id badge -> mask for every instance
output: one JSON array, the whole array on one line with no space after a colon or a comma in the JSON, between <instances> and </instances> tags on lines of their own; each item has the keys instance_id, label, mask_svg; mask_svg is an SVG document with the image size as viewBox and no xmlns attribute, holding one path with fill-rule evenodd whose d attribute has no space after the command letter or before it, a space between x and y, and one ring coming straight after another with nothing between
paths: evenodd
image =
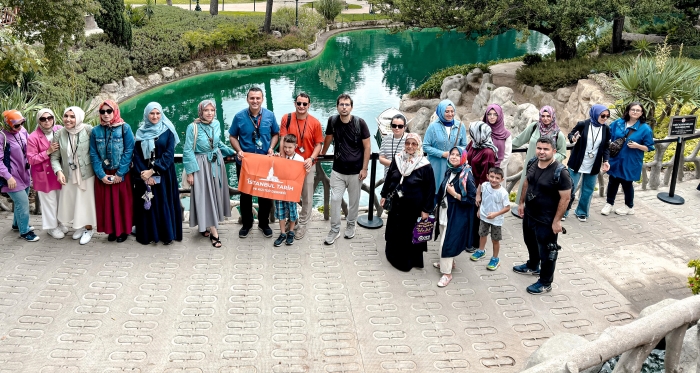
<instances>
[{"instance_id":1,"label":"id badge","mask_svg":"<svg viewBox=\"0 0 700 373\"><path fill-rule=\"evenodd\" d=\"M255 144L258 149L262 149L262 140L260 139L256 139Z\"/></svg>"},{"instance_id":2,"label":"id badge","mask_svg":"<svg viewBox=\"0 0 700 373\"><path fill-rule=\"evenodd\" d=\"M104 165L108 166L110 165L110 161L107 159L106 159L103 161Z\"/></svg>"},{"instance_id":3,"label":"id badge","mask_svg":"<svg viewBox=\"0 0 700 373\"><path fill-rule=\"evenodd\" d=\"M161 176L152 176L153 179L156 184L160 184L161 180Z\"/></svg>"},{"instance_id":4,"label":"id badge","mask_svg":"<svg viewBox=\"0 0 700 373\"><path fill-rule=\"evenodd\" d=\"M299 151L302 153L304 153L305 150L303 146L299 148Z\"/></svg>"}]
</instances>

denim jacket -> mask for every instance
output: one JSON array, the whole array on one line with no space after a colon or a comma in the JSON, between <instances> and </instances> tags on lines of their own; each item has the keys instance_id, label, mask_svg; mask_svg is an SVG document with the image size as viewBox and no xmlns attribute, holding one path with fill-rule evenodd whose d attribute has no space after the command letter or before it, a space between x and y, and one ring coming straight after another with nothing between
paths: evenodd
<instances>
[{"instance_id":1,"label":"denim jacket","mask_svg":"<svg viewBox=\"0 0 700 373\"><path fill-rule=\"evenodd\" d=\"M116 175L122 177L128 173L131 165L133 151L135 143L133 133L129 125L125 123L122 125L111 127L101 125L93 128L90 138L90 155L93 169L97 177L102 180L106 175L105 170L117 170Z\"/></svg>"}]
</instances>

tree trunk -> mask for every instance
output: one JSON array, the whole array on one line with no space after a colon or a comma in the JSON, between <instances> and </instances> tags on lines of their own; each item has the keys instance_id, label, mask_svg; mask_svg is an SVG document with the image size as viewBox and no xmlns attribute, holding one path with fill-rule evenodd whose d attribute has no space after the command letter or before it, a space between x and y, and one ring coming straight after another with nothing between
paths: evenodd
<instances>
[{"instance_id":1,"label":"tree trunk","mask_svg":"<svg viewBox=\"0 0 700 373\"><path fill-rule=\"evenodd\" d=\"M264 32L267 34L271 33L271 20L272 16L273 0L267 0L266 9L265 19L264 24Z\"/></svg>"},{"instance_id":2,"label":"tree trunk","mask_svg":"<svg viewBox=\"0 0 700 373\"><path fill-rule=\"evenodd\" d=\"M218 15L218 0L210 0L210 15L212 15L213 16Z\"/></svg>"},{"instance_id":3,"label":"tree trunk","mask_svg":"<svg viewBox=\"0 0 700 373\"><path fill-rule=\"evenodd\" d=\"M622 33L623 33L625 17L621 16L613 19L612 34L612 53L620 53L623 49Z\"/></svg>"},{"instance_id":4,"label":"tree trunk","mask_svg":"<svg viewBox=\"0 0 700 373\"><path fill-rule=\"evenodd\" d=\"M557 61L562 60L568 60L572 59L576 57L577 51L575 42L569 42L564 40L559 37L555 36L549 36L555 47L555 57Z\"/></svg>"},{"instance_id":5,"label":"tree trunk","mask_svg":"<svg viewBox=\"0 0 700 373\"><path fill-rule=\"evenodd\" d=\"M166 4L169 6L170 6L174 5L172 4L172 0L166 0Z\"/></svg>"}]
</instances>

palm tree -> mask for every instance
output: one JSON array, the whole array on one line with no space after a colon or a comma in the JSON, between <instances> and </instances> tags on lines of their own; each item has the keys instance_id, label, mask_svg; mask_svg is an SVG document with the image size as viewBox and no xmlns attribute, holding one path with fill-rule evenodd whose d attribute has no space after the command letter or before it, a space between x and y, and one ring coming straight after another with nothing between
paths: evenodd
<instances>
[{"instance_id":1,"label":"palm tree","mask_svg":"<svg viewBox=\"0 0 700 373\"><path fill-rule=\"evenodd\" d=\"M218 0L210 0L210 13L212 16L217 15L218 15Z\"/></svg>"},{"instance_id":2,"label":"palm tree","mask_svg":"<svg viewBox=\"0 0 700 373\"><path fill-rule=\"evenodd\" d=\"M266 9L265 19L264 24L264 32L268 34L271 33L271 20L272 16L273 0L267 0Z\"/></svg>"}]
</instances>

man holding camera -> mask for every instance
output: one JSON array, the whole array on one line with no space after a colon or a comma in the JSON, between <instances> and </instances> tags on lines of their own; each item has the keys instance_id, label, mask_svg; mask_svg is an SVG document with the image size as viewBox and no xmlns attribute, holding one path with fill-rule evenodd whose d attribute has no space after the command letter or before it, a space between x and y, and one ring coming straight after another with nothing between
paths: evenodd
<instances>
[{"instance_id":1,"label":"man holding camera","mask_svg":"<svg viewBox=\"0 0 700 373\"><path fill-rule=\"evenodd\" d=\"M529 259L526 263L512 267L516 273L540 276L538 281L527 287L527 292L531 294L541 294L551 291L551 287L558 251L561 247L557 245L558 233L562 232L561 220L567 208L571 195L572 182L567 169L553 158L556 151L555 141L549 137L541 137L536 144L536 160L529 161L525 169L526 176L521 197L518 210L523 220L522 224L524 240L528 249Z\"/></svg>"}]
</instances>

